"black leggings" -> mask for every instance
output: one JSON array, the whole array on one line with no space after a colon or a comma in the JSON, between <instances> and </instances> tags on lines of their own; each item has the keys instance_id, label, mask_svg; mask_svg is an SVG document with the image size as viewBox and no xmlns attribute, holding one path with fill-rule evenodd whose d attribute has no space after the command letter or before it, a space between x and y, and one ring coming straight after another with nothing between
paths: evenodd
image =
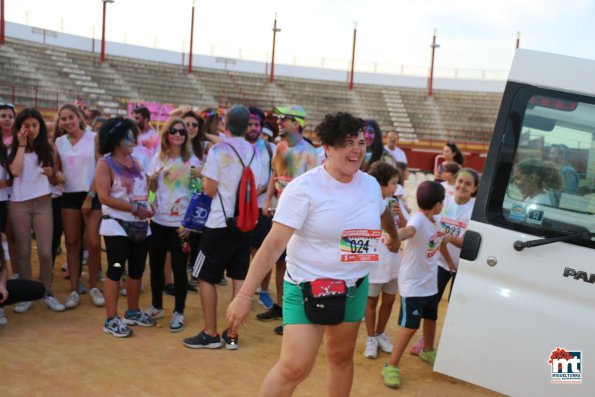
<instances>
[{"instance_id":1,"label":"black leggings","mask_svg":"<svg viewBox=\"0 0 595 397\"><path fill-rule=\"evenodd\" d=\"M455 281L456 276L456 272L452 273L445 269L438 265L438 303L441 300L447 284L452 277L452 281L450 289L449 296L448 301L452 293L452 289Z\"/></svg>"},{"instance_id":2,"label":"black leggings","mask_svg":"<svg viewBox=\"0 0 595 397\"><path fill-rule=\"evenodd\" d=\"M37 300L42 298L45 293L45 288L42 283L30 280L20 279L15 279L13 280L7 280L6 285L9 294L7 300L0 304L0 307L20 302Z\"/></svg>"},{"instance_id":3,"label":"black leggings","mask_svg":"<svg viewBox=\"0 0 595 397\"><path fill-rule=\"evenodd\" d=\"M124 271L124 266L128 261L128 277L135 280L141 279L143 275L146 264L146 260L148 248L148 238L139 243L133 243L128 237L122 236L104 236L108 266L106 273L107 278L113 281L119 281ZM115 266L117 264L120 266Z\"/></svg>"},{"instance_id":4,"label":"black leggings","mask_svg":"<svg viewBox=\"0 0 595 397\"><path fill-rule=\"evenodd\" d=\"M164 271L166 252L171 252L172 269L174 277L175 301L175 311L180 313L184 312L186 298L187 296L188 280L186 271L187 259L187 255L183 253L181 245L182 244L176 227L167 227L151 221L151 230L152 234L150 238L152 242L149 251L149 258L151 274L152 303L153 307L161 309L163 306L163 290L165 282Z\"/></svg>"}]
</instances>

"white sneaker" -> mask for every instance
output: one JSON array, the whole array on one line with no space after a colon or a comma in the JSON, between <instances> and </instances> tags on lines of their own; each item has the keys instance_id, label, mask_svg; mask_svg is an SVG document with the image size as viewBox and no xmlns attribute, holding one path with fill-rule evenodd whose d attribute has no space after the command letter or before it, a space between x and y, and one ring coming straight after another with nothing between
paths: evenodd
<instances>
[{"instance_id":1,"label":"white sneaker","mask_svg":"<svg viewBox=\"0 0 595 397\"><path fill-rule=\"evenodd\" d=\"M0 308L0 326L7 324L8 321L5 315L5 313L4 308Z\"/></svg>"},{"instance_id":2,"label":"white sneaker","mask_svg":"<svg viewBox=\"0 0 595 397\"><path fill-rule=\"evenodd\" d=\"M102 306L105 304L105 300L103 295L101 291L97 288L95 287L96 288L91 288L89 292L94 305L98 306Z\"/></svg>"},{"instance_id":3,"label":"white sneaker","mask_svg":"<svg viewBox=\"0 0 595 397\"><path fill-rule=\"evenodd\" d=\"M80 296L78 292L74 291L72 291L69 295L64 304L67 309L69 309L77 307L80 303Z\"/></svg>"},{"instance_id":4,"label":"white sneaker","mask_svg":"<svg viewBox=\"0 0 595 397\"><path fill-rule=\"evenodd\" d=\"M32 305L32 301L23 301L25 302L20 302L15 305L13 311L16 313L23 313L27 311L31 306Z\"/></svg>"},{"instance_id":5,"label":"white sneaker","mask_svg":"<svg viewBox=\"0 0 595 397\"><path fill-rule=\"evenodd\" d=\"M367 337L366 343L366 347L364 353L364 357L369 358L377 358L378 354L378 343L375 337Z\"/></svg>"},{"instance_id":6,"label":"white sneaker","mask_svg":"<svg viewBox=\"0 0 595 397\"><path fill-rule=\"evenodd\" d=\"M64 305L57 300L53 295L46 295L41 301L42 306L43 306L52 310L56 312L61 312L65 310L66 309Z\"/></svg>"},{"instance_id":7,"label":"white sneaker","mask_svg":"<svg viewBox=\"0 0 595 397\"><path fill-rule=\"evenodd\" d=\"M379 348L383 351L387 353L392 353L393 347L393 345L389 340L385 333L383 333L378 335L377 334L376 338Z\"/></svg>"},{"instance_id":8,"label":"white sneaker","mask_svg":"<svg viewBox=\"0 0 595 397\"><path fill-rule=\"evenodd\" d=\"M154 319L160 319L164 317L163 309L160 309L156 308L152 305L145 310L145 314L146 313Z\"/></svg>"},{"instance_id":9,"label":"white sneaker","mask_svg":"<svg viewBox=\"0 0 595 397\"><path fill-rule=\"evenodd\" d=\"M170 325L170 332L179 332L183 330L184 328L184 324L185 318L183 313L175 312L174 311Z\"/></svg>"}]
</instances>

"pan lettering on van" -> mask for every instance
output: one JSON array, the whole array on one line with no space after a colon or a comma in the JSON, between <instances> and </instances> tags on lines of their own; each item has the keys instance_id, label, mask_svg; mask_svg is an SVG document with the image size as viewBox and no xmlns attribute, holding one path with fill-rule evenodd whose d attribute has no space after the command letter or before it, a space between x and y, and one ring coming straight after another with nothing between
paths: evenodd
<instances>
[{"instance_id":1,"label":"pan lettering on van","mask_svg":"<svg viewBox=\"0 0 595 397\"><path fill-rule=\"evenodd\" d=\"M564 277L571 277L575 279L576 280L582 279L585 283L586 282L593 284L595 283L595 273L588 274L587 272L573 269L574 268L565 267L563 274Z\"/></svg>"}]
</instances>

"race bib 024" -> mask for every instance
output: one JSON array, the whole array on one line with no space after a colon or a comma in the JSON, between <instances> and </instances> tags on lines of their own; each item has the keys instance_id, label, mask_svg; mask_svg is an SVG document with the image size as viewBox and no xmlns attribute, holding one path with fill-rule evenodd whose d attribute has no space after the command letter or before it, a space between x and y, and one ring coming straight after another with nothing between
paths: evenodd
<instances>
[{"instance_id":1,"label":"race bib 024","mask_svg":"<svg viewBox=\"0 0 595 397\"><path fill-rule=\"evenodd\" d=\"M382 234L382 230L368 229L349 229L342 232L340 243L340 259L341 263L361 262L377 262L379 259L379 252L378 250Z\"/></svg>"}]
</instances>

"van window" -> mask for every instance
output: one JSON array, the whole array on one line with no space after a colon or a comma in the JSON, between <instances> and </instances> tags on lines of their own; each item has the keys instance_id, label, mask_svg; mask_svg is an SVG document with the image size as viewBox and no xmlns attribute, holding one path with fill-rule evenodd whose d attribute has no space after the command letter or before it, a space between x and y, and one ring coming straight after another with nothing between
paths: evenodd
<instances>
[{"instance_id":1,"label":"van window","mask_svg":"<svg viewBox=\"0 0 595 397\"><path fill-rule=\"evenodd\" d=\"M499 180L508 180L500 209L508 227L539 235L548 236L575 233L587 238L577 244L593 247L595 228L595 101L591 98L536 89L531 87L520 91L513 103L512 115L503 141L515 142L516 150L508 167L501 167Z\"/></svg>"}]
</instances>

